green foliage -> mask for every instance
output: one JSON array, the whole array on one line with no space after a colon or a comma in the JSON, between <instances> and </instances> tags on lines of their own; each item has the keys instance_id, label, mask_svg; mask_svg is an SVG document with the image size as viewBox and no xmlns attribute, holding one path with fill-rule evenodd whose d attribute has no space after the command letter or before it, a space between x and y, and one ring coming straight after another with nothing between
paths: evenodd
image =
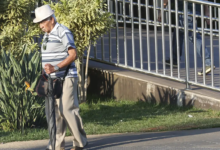
<instances>
[{"instance_id":1,"label":"green foliage","mask_svg":"<svg viewBox=\"0 0 220 150\"><path fill-rule=\"evenodd\" d=\"M18 57L22 50L22 45L25 44L29 47L30 51L31 50L38 48L38 47L37 43L34 43L33 37L37 37L40 31L36 24L32 23L33 19L31 17L31 13L35 8L36 0L1 0L0 3L0 44L1 48L3 48L7 51L9 51L14 54L15 57Z\"/></svg>"},{"instance_id":2,"label":"green foliage","mask_svg":"<svg viewBox=\"0 0 220 150\"><path fill-rule=\"evenodd\" d=\"M7 8L9 4L9 1L5 0L1 0L0 3L0 13L2 13L6 12Z\"/></svg>"},{"instance_id":3,"label":"green foliage","mask_svg":"<svg viewBox=\"0 0 220 150\"><path fill-rule=\"evenodd\" d=\"M35 121L44 118L43 103L42 99L35 94L33 94L29 91L25 91L25 81L29 82L34 88L36 84L39 77L41 73L41 61L40 57L41 57L39 52L31 52L27 53L28 50L26 46L23 46L21 56L22 56L20 61L17 61L13 55L9 53L6 53L2 48L0 59L0 105L0 128L5 130L22 129L22 132L24 127L31 127Z\"/></svg>"},{"instance_id":4,"label":"green foliage","mask_svg":"<svg viewBox=\"0 0 220 150\"><path fill-rule=\"evenodd\" d=\"M111 16L113 16L108 12L102 10L107 10L107 6L108 5L104 4L103 0L60 0L60 2L58 3L51 3L51 8L55 11L55 15L59 23L60 23L68 27L74 35L74 38L77 49L78 55L79 58L83 56L85 49L90 45L90 41L94 44L99 37L103 34L107 32L112 26L114 22L114 21Z\"/></svg>"}]
</instances>

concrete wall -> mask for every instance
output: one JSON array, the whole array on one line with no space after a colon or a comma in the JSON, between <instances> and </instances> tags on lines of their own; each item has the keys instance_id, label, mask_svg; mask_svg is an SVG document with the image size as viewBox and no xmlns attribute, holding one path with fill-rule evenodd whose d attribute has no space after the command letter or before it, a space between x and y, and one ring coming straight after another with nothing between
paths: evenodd
<instances>
[{"instance_id":1,"label":"concrete wall","mask_svg":"<svg viewBox=\"0 0 220 150\"><path fill-rule=\"evenodd\" d=\"M159 103L176 105L181 106L194 106L198 108L211 109L218 109L219 111L220 105L220 101L214 98L196 93L192 90L187 91L187 90L175 88L166 85L154 83L151 81L147 81L137 79L124 75L120 75L116 73L90 68L89 71L89 77L88 82L89 84L88 89L88 93L106 97L113 98L117 100L127 100L140 101L138 100L154 103ZM159 81L162 78L158 78Z\"/></svg>"}]
</instances>

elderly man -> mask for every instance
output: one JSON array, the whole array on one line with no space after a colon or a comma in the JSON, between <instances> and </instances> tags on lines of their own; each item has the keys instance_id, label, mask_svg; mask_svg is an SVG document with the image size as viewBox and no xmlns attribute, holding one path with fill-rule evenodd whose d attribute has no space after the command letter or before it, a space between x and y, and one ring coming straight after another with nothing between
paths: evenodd
<instances>
[{"instance_id":1,"label":"elderly man","mask_svg":"<svg viewBox=\"0 0 220 150\"><path fill-rule=\"evenodd\" d=\"M56 113L56 125L57 129L56 134L56 150L65 150L65 141L64 141L66 129L67 124L73 136L73 150L78 150L82 149L87 143L87 139L86 134L83 128L82 120L79 114L79 107L77 91L77 81L78 83L77 69L74 62L77 56L76 48L74 42L73 35L69 29L63 25L57 23L53 12L49 5L44 5L35 9L35 14L36 18L32 21L35 23L39 23L40 28L46 33L43 38L43 42L41 47L42 57L42 65L44 70L46 74L50 74L52 78L63 78L66 71L67 66L70 66L67 74L64 81L62 95L60 99L56 99L55 111ZM46 97L45 105L45 109L47 120L48 122L48 101ZM46 149L50 150L51 146L50 141Z\"/></svg>"}]
</instances>

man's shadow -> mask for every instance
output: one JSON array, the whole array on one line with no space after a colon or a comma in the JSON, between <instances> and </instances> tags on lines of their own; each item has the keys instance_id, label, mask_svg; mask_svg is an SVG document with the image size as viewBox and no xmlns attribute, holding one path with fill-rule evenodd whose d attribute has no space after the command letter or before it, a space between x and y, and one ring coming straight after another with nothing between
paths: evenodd
<instances>
[{"instance_id":1,"label":"man's shadow","mask_svg":"<svg viewBox=\"0 0 220 150\"><path fill-rule=\"evenodd\" d=\"M136 133L129 133L121 134L103 135L97 136L93 138L88 138L89 143L87 147L84 149L89 150L96 150L100 149L111 148L119 146L121 147L123 145L135 143L136 144L139 142L145 142L154 140L158 140L170 138L181 137L194 135L205 134L215 132L219 132L219 128L213 128L213 129L193 130L172 131L166 132L156 132ZM66 149L70 149L72 145L72 143L68 143L70 144L66 144Z\"/></svg>"}]
</instances>

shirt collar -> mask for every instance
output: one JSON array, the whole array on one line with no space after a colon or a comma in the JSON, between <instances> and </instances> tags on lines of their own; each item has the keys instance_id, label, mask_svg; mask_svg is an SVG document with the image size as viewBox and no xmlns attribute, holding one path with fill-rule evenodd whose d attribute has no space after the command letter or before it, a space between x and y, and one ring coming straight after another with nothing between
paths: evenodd
<instances>
[{"instance_id":1,"label":"shirt collar","mask_svg":"<svg viewBox=\"0 0 220 150\"><path fill-rule=\"evenodd\" d=\"M56 30L60 24L58 23L56 23L54 27L49 34L55 31L56 31Z\"/></svg>"}]
</instances>

